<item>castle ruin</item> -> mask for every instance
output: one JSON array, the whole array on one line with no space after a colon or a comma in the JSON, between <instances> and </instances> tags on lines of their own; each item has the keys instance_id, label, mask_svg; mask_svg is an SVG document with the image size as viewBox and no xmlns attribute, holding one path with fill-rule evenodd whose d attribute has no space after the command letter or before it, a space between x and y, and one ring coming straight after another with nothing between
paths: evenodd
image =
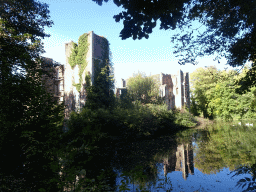
<instances>
[{"instance_id":1,"label":"castle ruin","mask_svg":"<svg viewBox=\"0 0 256 192\"><path fill-rule=\"evenodd\" d=\"M65 106L65 119L69 118L70 111L78 111L85 105L86 97L85 84L86 86L85 77L88 74L91 78L91 83L94 84L95 72L95 67L104 61L103 55L109 54L109 50L102 47L103 42L108 42L105 37L99 36L90 31L86 35L88 44L86 56L85 55L87 64L85 69L82 74L79 74L80 66L76 65L72 67L69 62L69 58L72 52L74 41L65 44L65 50L66 62L64 65L56 63L52 59L48 58L42 58L43 61L42 66L43 70L48 71L48 76L42 77L48 92L52 93L53 97L60 102L64 102ZM176 75L174 75L161 73L154 76L160 83L159 95L164 98L169 110L170 109L188 107L190 107L189 84L189 73L184 73L180 69ZM122 87L116 89L116 95L118 98L121 94L126 92L126 81L122 78ZM81 84L81 88L79 91L76 86L77 84ZM79 75L81 75L81 80L79 79Z\"/></svg>"},{"instance_id":2,"label":"castle ruin","mask_svg":"<svg viewBox=\"0 0 256 192\"><path fill-rule=\"evenodd\" d=\"M74 85L80 83L79 80L79 67L77 64L73 69L70 65L68 59L70 57L72 50L73 43L72 41L68 43L65 44L65 48L66 62L64 72L65 70L64 77L64 99L66 107L65 112L65 117L68 117L71 111L79 111L85 104L86 100L86 96L85 85L86 85L85 78L86 74L89 74L91 77L91 82L93 86L94 82L95 71L94 71L96 63L97 63L96 60L103 62L103 55L107 53L108 50L107 50L102 47L103 41L107 39L106 38L101 36L96 35L93 31L90 31L87 35L88 49L86 57L87 62L87 66L82 74L81 90L79 92Z\"/></svg>"},{"instance_id":3,"label":"castle ruin","mask_svg":"<svg viewBox=\"0 0 256 192\"><path fill-rule=\"evenodd\" d=\"M42 61L41 66L44 71L48 74L44 75L42 79L45 87L47 91L53 95L53 98L59 102L64 102L65 106L65 119L69 118L70 112L73 111L78 111L84 106L86 101L85 80L85 76L88 74L91 78L91 83L94 84L95 73L95 69L96 65L100 65L103 61L103 55L107 54L109 50L103 48L102 45L103 41L108 42L105 37L99 36L90 31L87 35L87 41L88 45L87 49L86 60L87 64L85 69L81 75L82 83L79 79L79 74L80 66L76 64L73 68L69 63L68 57L70 57L73 47L74 41L65 44L66 64L58 64L50 58L42 57ZM77 91L76 85L81 83L81 89Z\"/></svg>"},{"instance_id":4,"label":"castle ruin","mask_svg":"<svg viewBox=\"0 0 256 192\"><path fill-rule=\"evenodd\" d=\"M175 75L161 73L152 76L156 79L156 81L160 82L160 86L159 93L160 97L164 98L166 105L167 103L168 109L172 109L172 110L176 108L182 109L182 108L186 107L190 108L190 104L189 85L189 74L187 71L184 76L183 70L179 70L177 74ZM116 88L116 96L118 97L123 94L126 90L126 80L122 79L122 87L118 88Z\"/></svg>"},{"instance_id":5,"label":"castle ruin","mask_svg":"<svg viewBox=\"0 0 256 192\"><path fill-rule=\"evenodd\" d=\"M165 74L161 73L159 76L160 82L160 96L165 98L165 103L167 104L168 108L168 109L172 109L176 108L183 109L181 108L186 107L190 108L190 104L189 85L189 74L187 71L184 76L183 70L179 70L177 74L178 75Z\"/></svg>"}]
</instances>

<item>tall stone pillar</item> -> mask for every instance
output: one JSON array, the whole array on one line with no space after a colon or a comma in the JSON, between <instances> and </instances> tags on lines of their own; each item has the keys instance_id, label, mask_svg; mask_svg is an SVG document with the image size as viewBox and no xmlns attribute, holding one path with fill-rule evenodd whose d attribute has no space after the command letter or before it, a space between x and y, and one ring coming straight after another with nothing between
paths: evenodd
<instances>
[{"instance_id":1,"label":"tall stone pillar","mask_svg":"<svg viewBox=\"0 0 256 192\"><path fill-rule=\"evenodd\" d=\"M189 74L190 73L186 72L184 80L185 82L185 89L184 87L185 91L185 100L186 108L187 106L190 110L190 93L189 78Z\"/></svg>"}]
</instances>

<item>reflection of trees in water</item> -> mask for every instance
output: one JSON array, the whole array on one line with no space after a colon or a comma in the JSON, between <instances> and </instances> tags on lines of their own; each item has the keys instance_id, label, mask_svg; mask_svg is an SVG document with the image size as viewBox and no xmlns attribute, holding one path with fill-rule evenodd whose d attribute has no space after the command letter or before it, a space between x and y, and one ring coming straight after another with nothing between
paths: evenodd
<instances>
[{"instance_id":1,"label":"reflection of trees in water","mask_svg":"<svg viewBox=\"0 0 256 192\"><path fill-rule=\"evenodd\" d=\"M255 143L255 129L243 126L232 126L232 124L226 123L220 123L209 129L209 139L198 143L198 148L196 149L195 166L197 168L203 173L209 174L212 173L216 173L223 169L227 167L231 170L235 170L239 165L249 164L251 165L255 163L256 156Z\"/></svg>"},{"instance_id":2,"label":"reflection of trees in water","mask_svg":"<svg viewBox=\"0 0 256 192\"><path fill-rule=\"evenodd\" d=\"M181 171L185 181L189 174L194 174L193 154L192 139L192 132L183 135L183 141L186 141L179 144L176 143L177 138L170 138L148 141L134 142L128 145L124 146L119 146L121 150L117 150L117 155L115 158L114 165L116 169L122 172L121 176L121 182L119 186L119 190L123 191L128 190L134 190L129 188L130 183L134 187L139 190L147 190L152 191L152 187L155 190L159 188L166 191L172 191L172 186L171 181L168 179L167 174L168 172L177 171ZM164 179L159 177L159 172L164 170ZM164 166L159 166L162 162ZM180 137L178 141L182 141Z\"/></svg>"},{"instance_id":3,"label":"reflection of trees in water","mask_svg":"<svg viewBox=\"0 0 256 192\"><path fill-rule=\"evenodd\" d=\"M242 166L238 168L230 173L231 174L235 173L232 177L238 176L244 174L251 174L252 178L245 177L244 179L240 179L237 183L236 187L242 187L243 190L244 188L246 189L242 191L244 192L249 191L256 191L256 164L251 165L253 166ZM247 188L245 188L246 186Z\"/></svg>"},{"instance_id":4,"label":"reflection of trees in water","mask_svg":"<svg viewBox=\"0 0 256 192\"><path fill-rule=\"evenodd\" d=\"M63 168L62 170L61 181L60 186L61 184L64 191L112 191L115 187L115 183L116 175L113 170L110 164L113 154L112 145L108 142L103 139L95 146L96 143L89 143L86 145L81 145L78 140L72 140L72 143L67 147L62 155L61 154ZM80 145L82 147L76 147ZM71 137L69 134L69 138Z\"/></svg>"},{"instance_id":5,"label":"reflection of trees in water","mask_svg":"<svg viewBox=\"0 0 256 192\"><path fill-rule=\"evenodd\" d=\"M163 138L155 140L147 140L136 142L132 142L128 144L119 145L116 149L116 155L113 161L113 167L123 173L121 174L122 179L120 187L119 185L119 190L127 188L129 183L136 185L136 189L137 188L141 190L143 189L147 190L156 185L156 181L159 181L158 174L159 170L157 156L155 155L159 153L162 154L167 152L165 151L172 151L174 146L176 146L174 138L162 139Z\"/></svg>"}]
</instances>

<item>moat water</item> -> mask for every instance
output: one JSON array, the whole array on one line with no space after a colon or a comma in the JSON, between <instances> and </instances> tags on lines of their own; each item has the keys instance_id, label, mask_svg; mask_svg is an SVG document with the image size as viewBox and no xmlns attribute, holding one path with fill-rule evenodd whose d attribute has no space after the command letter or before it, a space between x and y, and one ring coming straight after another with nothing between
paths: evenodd
<instances>
[{"instance_id":1,"label":"moat water","mask_svg":"<svg viewBox=\"0 0 256 192\"><path fill-rule=\"evenodd\" d=\"M244 191L256 191L256 121L248 121L244 122L233 122L229 123L221 122L217 122L202 129L189 129L172 134L152 139L130 142L125 141L110 147L111 153L104 150L100 152L90 161L90 165L85 164L86 175L90 174L92 179L84 191L114 191L135 192L156 191L163 192L167 191L188 192L201 192L205 191L218 192L235 191L239 192Z\"/></svg>"},{"instance_id":2,"label":"moat water","mask_svg":"<svg viewBox=\"0 0 256 192\"><path fill-rule=\"evenodd\" d=\"M116 152L112 162L115 173L117 173L115 191L180 191L190 192L203 191L256 191L256 122L249 121L240 123L236 122L229 123L219 122L204 129L192 129L180 132L173 136L166 136L156 139L133 142L128 145L121 145L116 148Z\"/></svg>"}]
</instances>

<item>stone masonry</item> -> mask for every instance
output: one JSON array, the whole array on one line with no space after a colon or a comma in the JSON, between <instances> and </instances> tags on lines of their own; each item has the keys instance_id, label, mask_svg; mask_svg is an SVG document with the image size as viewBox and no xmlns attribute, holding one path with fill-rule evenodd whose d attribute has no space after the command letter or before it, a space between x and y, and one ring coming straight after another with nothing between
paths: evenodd
<instances>
[{"instance_id":1,"label":"stone masonry","mask_svg":"<svg viewBox=\"0 0 256 192\"><path fill-rule=\"evenodd\" d=\"M85 78L86 74L90 74L92 84L94 84L94 69L96 62L93 60L98 60L102 61L103 57L102 56L105 52L101 46L102 42L105 37L99 36L90 31L88 34L88 41L89 45L87 55L86 57L87 61L87 66L85 70L82 75L82 87L79 93L74 85L75 84L79 83L79 69L78 64L72 69L68 61L68 57L70 56L72 49L72 41L65 44L65 48L66 62L64 65L58 63L54 61L50 58L42 57L42 61L41 66L44 72L42 79L47 91L52 94L54 99L58 100L60 102L64 102L65 106L65 120L69 117L71 111L79 111L81 107L85 105L86 99L85 82Z\"/></svg>"},{"instance_id":2,"label":"stone masonry","mask_svg":"<svg viewBox=\"0 0 256 192\"><path fill-rule=\"evenodd\" d=\"M167 104L168 108L174 110L172 109L178 108L180 109L186 106L186 107L190 108L190 104L189 85L189 73L187 72L185 73L185 77L183 71L179 70L177 74L177 75L166 74L160 73L162 74L153 75L153 76L156 80L160 82L160 88L159 93L161 97L165 98L165 103ZM116 88L116 96L119 97L126 88L126 80L122 79L122 87L120 88Z\"/></svg>"},{"instance_id":3,"label":"stone masonry","mask_svg":"<svg viewBox=\"0 0 256 192\"><path fill-rule=\"evenodd\" d=\"M70 56L72 49L72 41L68 43L65 44L65 50L66 60L64 78L64 99L66 107L65 112L65 117L68 118L71 111L79 111L81 107L85 105L86 98L85 83L85 77L88 73L91 77L91 81L93 85L94 83L94 70L95 64L94 60L98 60L102 61L102 55L105 53L101 45L105 37L100 36L96 35L92 30L88 34L88 41L89 45L87 55L86 57L87 61L87 66L85 70L82 75L82 87L80 92L77 91L75 86L72 85L78 83L79 83L79 68L77 64L73 69L72 69L69 63L68 62L68 57Z\"/></svg>"},{"instance_id":4,"label":"stone masonry","mask_svg":"<svg viewBox=\"0 0 256 192\"><path fill-rule=\"evenodd\" d=\"M168 106L168 110L169 109L179 108L180 109L186 106L186 107L190 108L190 104L189 87L189 74L187 71L184 76L183 70L179 70L177 74L178 75L163 74L162 72L159 76L160 80L160 96L165 98L165 101Z\"/></svg>"},{"instance_id":5,"label":"stone masonry","mask_svg":"<svg viewBox=\"0 0 256 192\"><path fill-rule=\"evenodd\" d=\"M64 66L53 61L53 59L42 57L41 60L42 60L41 67L43 71L42 80L43 85L44 83L44 87L45 87L47 92L52 94L53 98L59 102L59 103L63 101L64 91L64 83L63 79L64 75Z\"/></svg>"}]
</instances>

